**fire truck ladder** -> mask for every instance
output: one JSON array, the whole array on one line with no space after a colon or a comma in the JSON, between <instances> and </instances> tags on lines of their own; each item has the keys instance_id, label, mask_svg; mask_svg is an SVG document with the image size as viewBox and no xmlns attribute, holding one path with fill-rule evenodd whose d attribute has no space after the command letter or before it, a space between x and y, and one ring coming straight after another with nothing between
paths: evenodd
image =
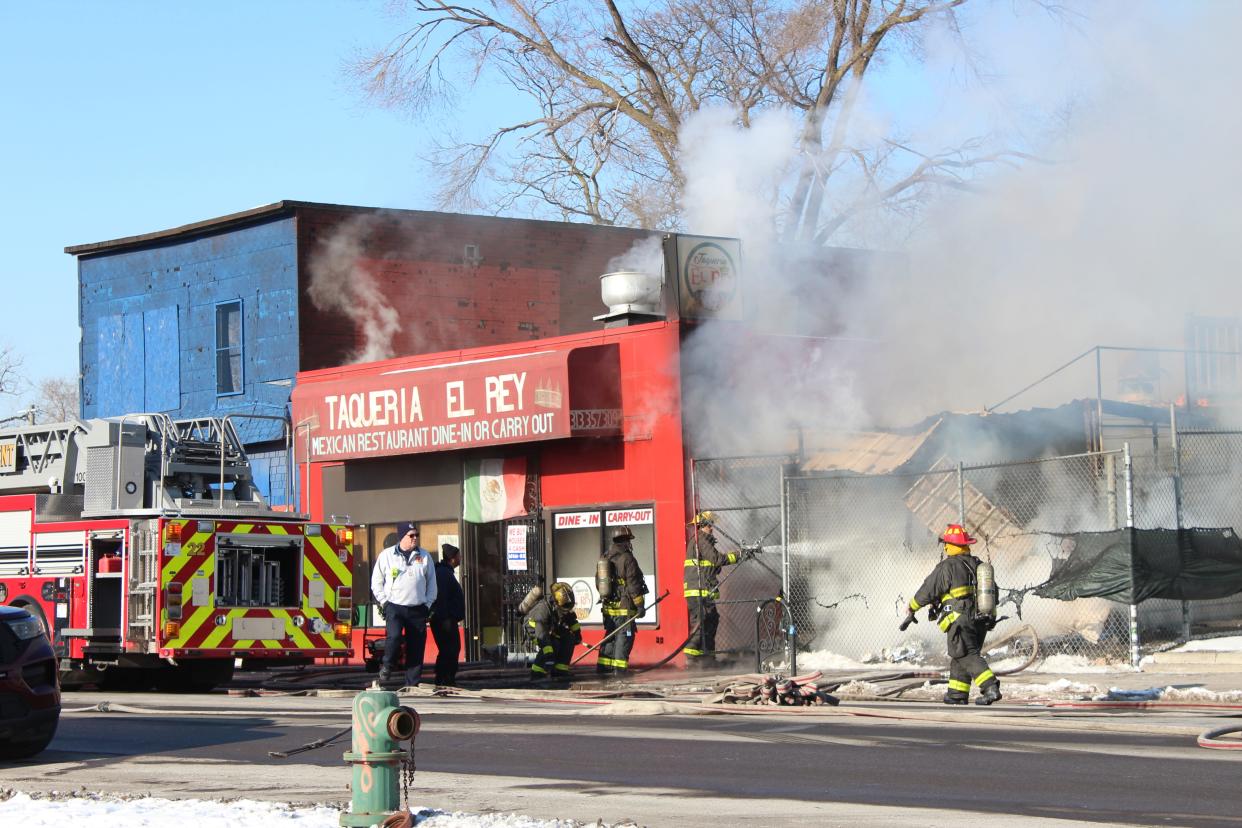
<instances>
[{"instance_id":1,"label":"fire truck ladder","mask_svg":"<svg viewBox=\"0 0 1242 828\"><path fill-rule=\"evenodd\" d=\"M208 417L174 420L163 414L141 415L147 422L150 433L151 448L158 451L162 498L160 509L171 510L208 505L219 509L232 508L266 508L262 496L253 485L251 468L239 436L229 418Z\"/></svg>"},{"instance_id":2,"label":"fire truck ladder","mask_svg":"<svg viewBox=\"0 0 1242 828\"><path fill-rule=\"evenodd\" d=\"M34 425L0 430L0 445L7 443L14 446L11 462L12 471L0 476L0 493L35 491L58 493L74 483L73 479L66 480L67 470L74 468L77 449L74 436L86 431L86 425L79 420L49 425ZM0 458L5 453L0 449Z\"/></svg>"}]
</instances>

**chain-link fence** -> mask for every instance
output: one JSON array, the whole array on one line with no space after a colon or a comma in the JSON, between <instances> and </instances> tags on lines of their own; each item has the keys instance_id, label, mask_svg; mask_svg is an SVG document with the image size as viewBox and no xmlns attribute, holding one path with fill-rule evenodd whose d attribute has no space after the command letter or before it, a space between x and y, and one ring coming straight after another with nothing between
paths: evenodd
<instances>
[{"instance_id":1,"label":"chain-link fence","mask_svg":"<svg viewBox=\"0 0 1242 828\"><path fill-rule=\"evenodd\" d=\"M1144 443L1141 453L1112 451L1000 464L963 466L943 459L926 472L867 475L847 473L799 473L788 457L737 458L695 461L694 483L697 508L715 510L726 546L758 546L765 551L730 573L722 589L720 650L753 656L759 639L760 656L776 662L782 625L796 628L798 650L818 667L943 660L943 634L926 622L902 635L895 630L913 593L941 557L937 536L948 523L963 522L980 541L974 552L995 564L1004 620L993 637L1030 626L1046 662L1068 666L1134 662L1140 654L1181 639L1242 627L1242 596L1196 601L1149 599L1135 605L1093 596L1064 600L1039 594L1090 535L1125 528L1237 527L1242 521L1242 432L1180 432L1176 441ZM781 594L786 618L762 601ZM992 658L1029 656L1016 645Z\"/></svg>"},{"instance_id":2,"label":"chain-link fence","mask_svg":"<svg viewBox=\"0 0 1242 828\"><path fill-rule=\"evenodd\" d=\"M782 596L781 511L782 468L793 459L782 455L694 460L692 467L693 495L697 510L715 512L716 532L721 550L757 549L756 554L734 567L726 568L722 574L718 610L721 617L716 639L716 653L733 657L745 664L754 664L757 647L766 656L783 653L784 639L779 633L780 603L772 600Z\"/></svg>"}]
</instances>

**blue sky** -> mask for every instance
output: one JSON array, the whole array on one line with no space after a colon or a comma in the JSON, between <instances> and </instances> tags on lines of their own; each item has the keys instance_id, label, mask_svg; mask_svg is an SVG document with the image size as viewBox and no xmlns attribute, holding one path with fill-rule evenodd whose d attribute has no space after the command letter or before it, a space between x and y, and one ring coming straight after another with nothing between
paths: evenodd
<instances>
[{"instance_id":1,"label":"blue sky","mask_svg":"<svg viewBox=\"0 0 1242 828\"><path fill-rule=\"evenodd\" d=\"M164 2L47 0L34 2L0 2L0 109L6 214L0 225L0 278L8 310L0 342L18 349L29 379L76 376L78 339L75 261L63 247L160 230L285 199L406 208L435 208L420 153L446 125L432 120L417 122L368 103L344 67L352 55L380 47L403 28L380 0L295 0ZM946 121L944 103L913 66L897 60L876 77L875 99L881 109L921 120ZM452 111L453 127L478 135L499 109L514 107L513 96L485 89L463 98ZM0 399L0 417L16 409L19 402Z\"/></svg>"},{"instance_id":2,"label":"blue sky","mask_svg":"<svg viewBox=\"0 0 1242 828\"><path fill-rule=\"evenodd\" d=\"M413 208L430 208L431 195L419 170L419 152L429 127L367 104L343 68L355 50L382 46L400 27L379 2L113 2L0 3L0 118L6 126L0 133L6 212L0 227L0 277L7 309L0 340L22 352L28 377L76 376L78 339L75 259L62 251L66 246L149 232L285 199ZM0 400L0 417L17 407Z\"/></svg>"}]
</instances>

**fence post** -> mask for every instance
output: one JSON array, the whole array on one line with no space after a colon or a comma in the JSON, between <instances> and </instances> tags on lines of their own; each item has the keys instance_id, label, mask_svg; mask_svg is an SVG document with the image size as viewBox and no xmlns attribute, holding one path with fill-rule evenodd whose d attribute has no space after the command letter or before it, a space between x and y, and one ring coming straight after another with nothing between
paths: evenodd
<instances>
[{"instance_id":1,"label":"fence post","mask_svg":"<svg viewBox=\"0 0 1242 828\"><path fill-rule=\"evenodd\" d=\"M790 599L790 568L788 542L789 537L788 516L788 494L787 463L780 466L780 489L781 567L781 594L785 603L783 609L789 620L786 641L787 653L790 675L797 675L796 658L796 629L793 612L793 605Z\"/></svg>"},{"instance_id":2,"label":"fence post","mask_svg":"<svg viewBox=\"0 0 1242 828\"><path fill-rule=\"evenodd\" d=\"M1180 441L1178 435L1175 403L1170 403L1170 418L1171 440L1173 456L1175 515L1179 552L1182 551L1183 539L1182 535L1184 526L1183 493L1183 488L1181 464ZM1191 606L1189 600L1183 599L1181 603L1182 617L1182 641L1189 641L1191 637Z\"/></svg>"},{"instance_id":3,"label":"fence post","mask_svg":"<svg viewBox=\"0 0 1242 828\"><path fill-rule=\"evenodd\" d=\"M966 526L966 513L964 483L964 469L963 464L960 460L957 465L957 483L958 491L959 525Z\"/></svg>"},{"instance_id":4,"label":"fence post","mask_svg":"<svg viewBox=\"0 0 1242 828\"><path fill-rule=\"evenodd\" d=\"M1130 665L1132 669L1138 670L1140 660L1139 651L1140 647L1137 608L1135 597L1134 562L1135 545L1134 534L1134 511L1132 459L1129 441L1123 443L1124 481L1125 485L1126 527L1129 541L1130 559L1130 590L1131 594L1130 611Z\"/></svg>"}]
</instances>

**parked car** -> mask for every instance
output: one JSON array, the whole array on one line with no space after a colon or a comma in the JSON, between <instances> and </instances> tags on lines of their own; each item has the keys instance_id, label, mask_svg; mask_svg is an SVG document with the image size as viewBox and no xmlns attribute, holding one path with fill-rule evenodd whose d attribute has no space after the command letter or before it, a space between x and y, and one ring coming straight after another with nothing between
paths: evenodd
<instances>
[{"instance_id":1,"label":"parked car","mask_svg":"<svg viewBox=\"0 0 1242 828\"><path fill-rule=\"evenodd\" d=\"M46 748L56 732L61 708L61 701L56 658L42 622L25 609L11 606L0 606L0 760L22 759L33 756Z\"/></svg>"}]
</instances>

